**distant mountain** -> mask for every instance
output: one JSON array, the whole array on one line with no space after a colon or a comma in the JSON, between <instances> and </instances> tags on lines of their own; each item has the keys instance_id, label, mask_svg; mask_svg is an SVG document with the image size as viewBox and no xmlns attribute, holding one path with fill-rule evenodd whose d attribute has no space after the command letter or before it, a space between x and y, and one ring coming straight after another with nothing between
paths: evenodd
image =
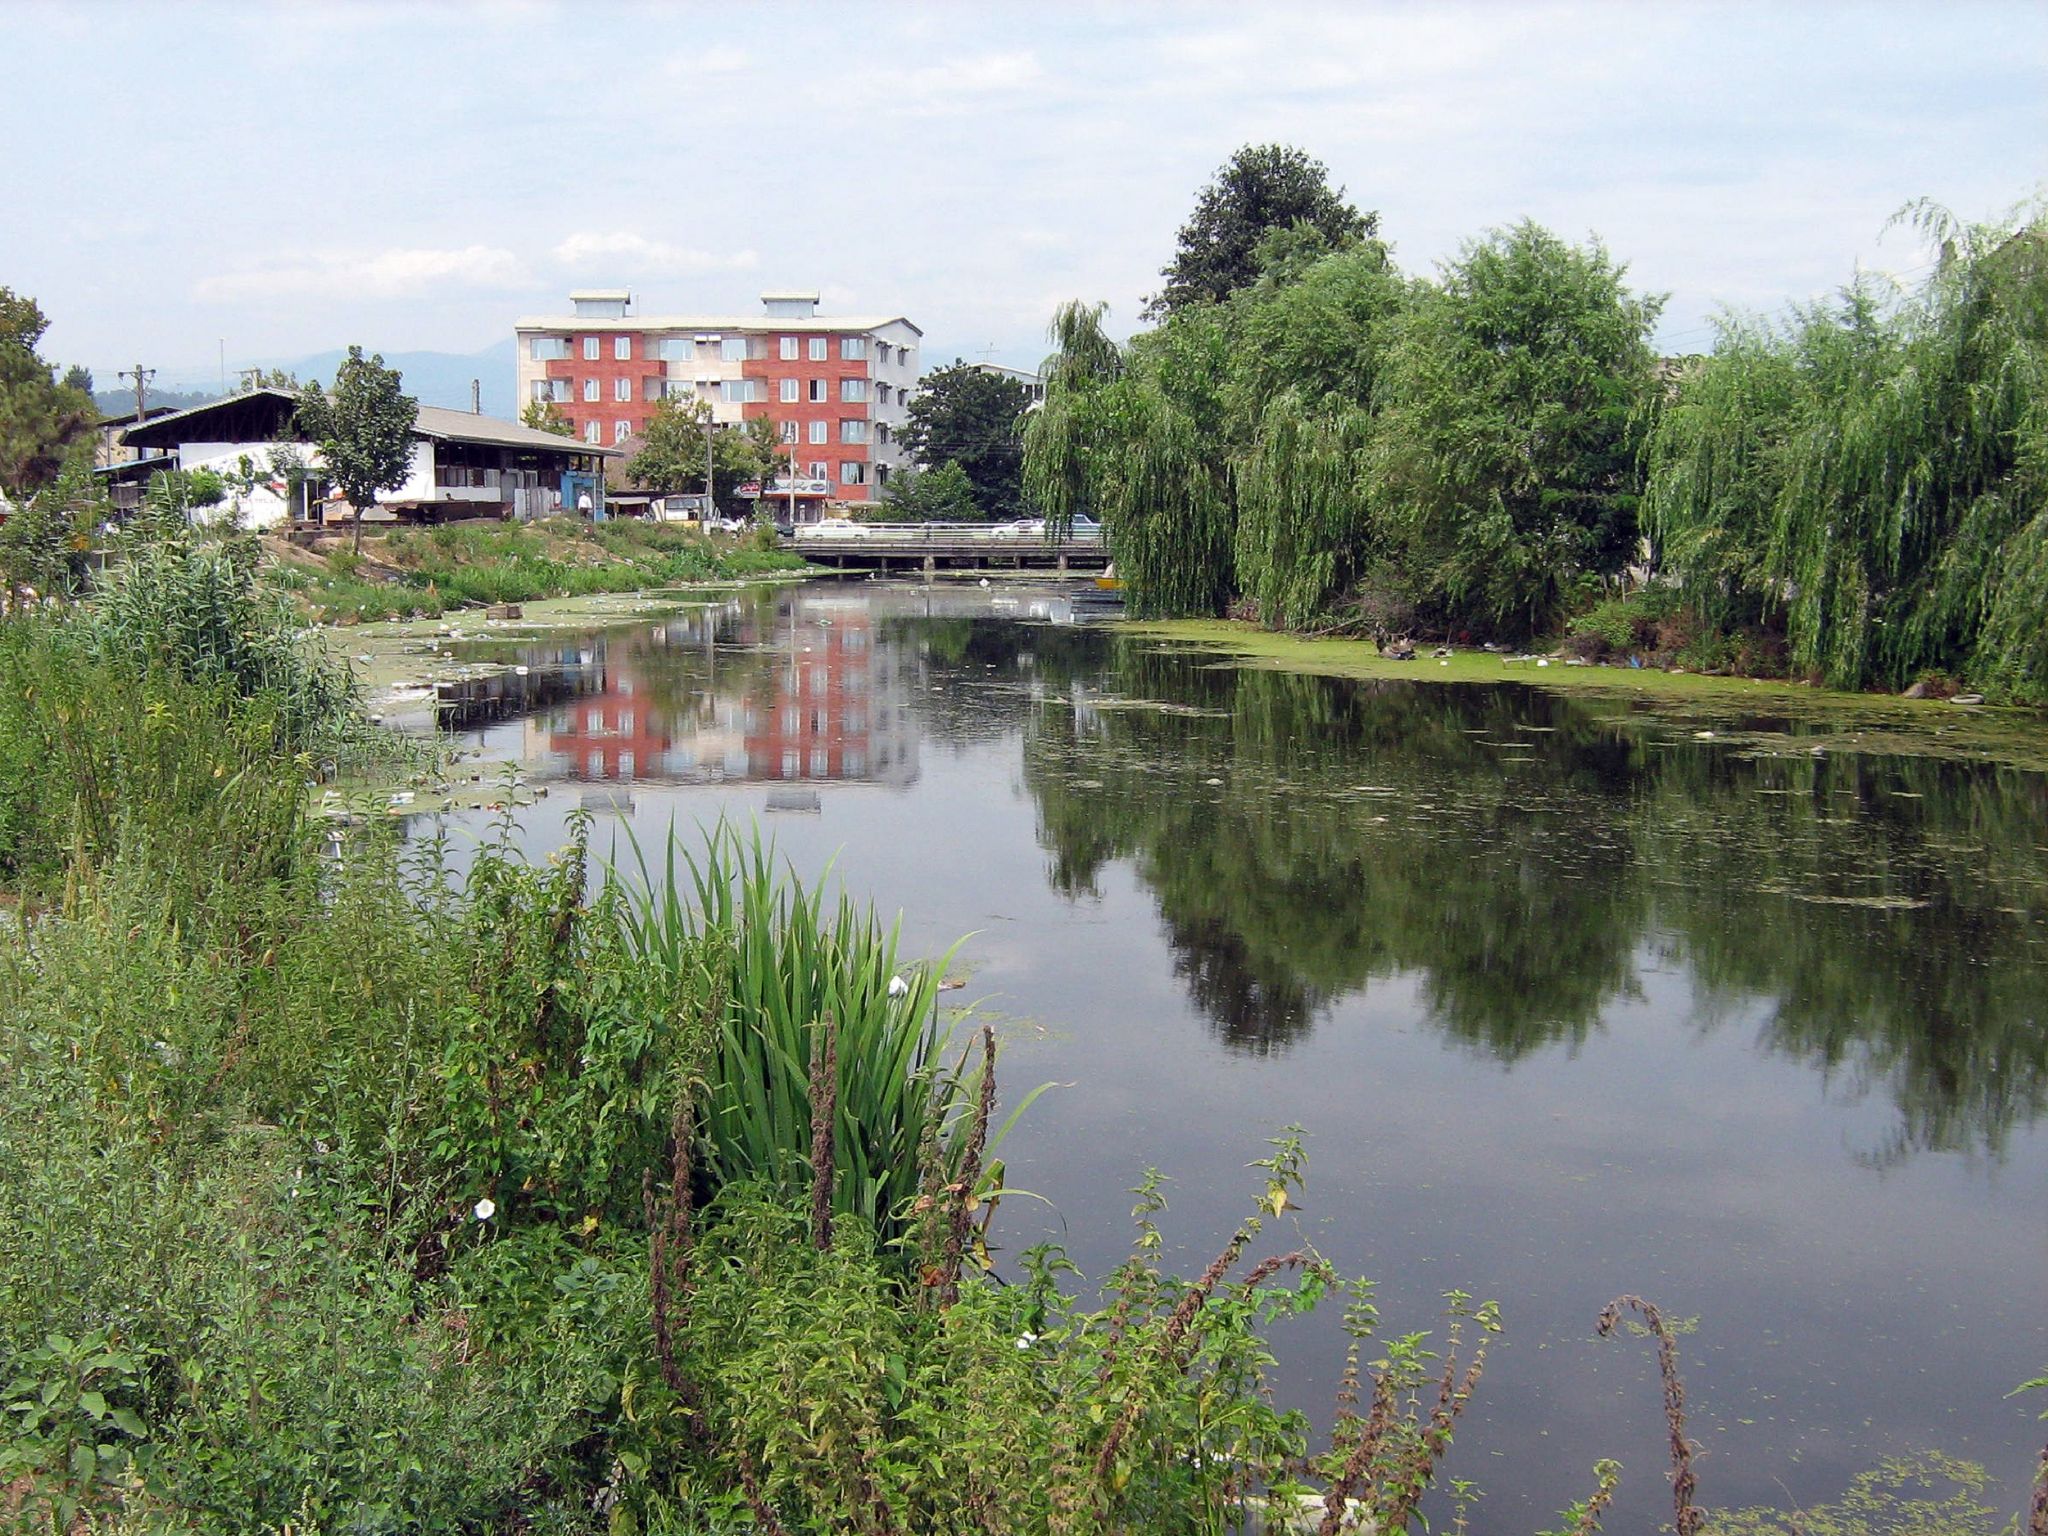
<instances>
[{"instance_id":1,"label":"distant mountain","mask_svg":"<svg viewBox=\"0 0 2048 1536\"><path fill-rule=\"evenodd\" d=\"M385 365L399 370L405 390L423 404L467 411L471 406L471 380L479 382L483 414L507 419L516 418L514 339L507 338L471 355L426 351L383 353ZM151 387L148 404L190 405L218 398L217 371L204 368L164 371L161 387ZM302 380L317 379L327 383L346 356L345 347L306 356L263 360L265 369L284 369ZM116 392L104 391L94 396L104 409L133 409L132 391L115 401Z\"/></svg>"}]
</instances>

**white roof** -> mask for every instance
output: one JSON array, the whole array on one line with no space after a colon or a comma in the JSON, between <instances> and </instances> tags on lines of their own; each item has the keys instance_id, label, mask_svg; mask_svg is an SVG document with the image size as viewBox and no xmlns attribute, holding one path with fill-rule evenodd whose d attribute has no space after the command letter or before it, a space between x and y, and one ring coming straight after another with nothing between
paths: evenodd
<instances>
[{"instance_id":1,"label":"white roof","mask_svg":"<svg viewBox=\"0 0 2048 1536\"><path fill-rule=\"evenodd\" d=\"M515 332L606 331L768 332L779 331L874 332L892 325L902 325L921 337L923 331L904 316L819 316L804 318L751 315L746 317L681 315L608 317L572 316L522 317L515 322Z\"/></svg>"}]
</instances>

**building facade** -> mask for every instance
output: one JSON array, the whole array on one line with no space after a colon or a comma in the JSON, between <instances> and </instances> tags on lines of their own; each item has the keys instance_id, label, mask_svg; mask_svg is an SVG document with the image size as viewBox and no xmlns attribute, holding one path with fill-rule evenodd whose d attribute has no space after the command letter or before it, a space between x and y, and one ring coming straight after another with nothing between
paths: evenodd
<instances>
[{"instance_id":1,"label":"building facade","mask_svg":"<svg viewBox=\"0 0 2048 1536\"><path fill-rule=\"evenodd\" d=\"M515 423L423 404L417 408L407 478L400 486L377 494L377 506L363 512L364 523L494 516L526 520L576 508L582 487L601 495L601 464L617 450L568 440ZM355 515L335 498L317 500L308 487L326 480L319 448L296 437L297 396L293 391L263 387L128 426L122 431L123 446L143 456L142 468L208 469L223 476L243 524L257 529L288 521L301 526ZM287 450L308 475L287 474L280 467L279 450Z\"/></svg>"},{"instance_id":2,"label":"building facade","mask_svg":"<svg viewBox=\"0 0 2048 1536\"><path fill-rule=\"evenodd\" d=\"M754 317L638 316L629 289L572 291L570 315L520 319L515 328L520 404L552 404L571 422L579 441L612 446L643 430L655 403L665 397L706 401L716 422L735 425L758 418L772 421L800 480L827 482L833 500L871 502L906 459L898 440L919 370L920 330L903 316L819 316L817 292L779 291L762 294L763 313Z\"/></svg>"}]
</instances>

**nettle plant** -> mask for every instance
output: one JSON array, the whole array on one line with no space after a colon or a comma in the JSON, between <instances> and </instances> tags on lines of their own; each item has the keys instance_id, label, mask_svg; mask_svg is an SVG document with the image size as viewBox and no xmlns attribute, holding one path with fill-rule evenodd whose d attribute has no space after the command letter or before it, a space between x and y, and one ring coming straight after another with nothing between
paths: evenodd
<instances>
[{"instance_id":1,"label":"nettle plant","mask_svg":"<svg viewBox=\"0 0 2048 1536\"><path fill-rule=\"evenodd\" d=\"M143 1359L103 1330L76 1338L54 1333L18 1358L17 1373L0 1393L0 1411L8 1420L7 1438L0 1446L0 1488L21 1504L9 1512L27 1519L42 1518L52 1530L69 1530L81 1511L110 1494L137 1485L150 1468L148 1429L138 1409L143 1400Z\"/></svg>"}]
</instances>

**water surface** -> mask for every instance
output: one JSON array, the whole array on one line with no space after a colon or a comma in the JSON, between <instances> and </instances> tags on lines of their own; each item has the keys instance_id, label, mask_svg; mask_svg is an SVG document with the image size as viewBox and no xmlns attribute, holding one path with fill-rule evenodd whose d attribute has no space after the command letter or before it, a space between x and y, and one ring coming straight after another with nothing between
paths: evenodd
<instances>
[{"instance_id":1,"label":"water surface","mask_svg":"<svg viewBox=\"0 0 2048 1536\"><path fill-rule=\"evenodd\" d=\"M1013 1250L1050 1235L1098 1277L1124 1255L1131 1187L1149 1165L1169 1175L1166 1231L1178 1262L1199 1269L1248 1207L1264 1138L1291 1122L1306 1128L1312 1165L1300 1232L1343 1268L1375 1277L1390 1331L1432 1327L1438 1294L1455 1287L1502 1302L1508 1325L1447 1468L1484 1486L1481 1528L1528 1532L1587 1489L1597 1456L1624 1463L1616 1530L1668 1518L1659 1403L1647 1345L1592 1340L1594 1316L1617 1293L1640 1292L1697 1329L1681 1341L1705 1498L1715 1503L1818 1501L1886 1453L1935 1447L1987 1463L2020 1508L2043 1408L2004 1395L2048 1365L2048 779L1994 766L1819 749L1760 756L1629 703L1499 687L1355 682L1252 669L1085 623L1087 591L870 586L787 589L632 627L513 646L527 679L448 713L448 723L549 793L520 814L520 837L536 852L560 844L572 810L597 812L601 849L623 823L649 846L673 823L757 819L802 872L824 870L903 919L909 948L935 954L966 932L967 991L1003 1028L1007 1087L1058 1081L1004 1147L1013 1182L1049 1202L1007 1201L998 1226ZM1279 1335L1285 1399L1322 1412L1343 1352L1335 1309Z\"/></svg>"}]
</instances>

